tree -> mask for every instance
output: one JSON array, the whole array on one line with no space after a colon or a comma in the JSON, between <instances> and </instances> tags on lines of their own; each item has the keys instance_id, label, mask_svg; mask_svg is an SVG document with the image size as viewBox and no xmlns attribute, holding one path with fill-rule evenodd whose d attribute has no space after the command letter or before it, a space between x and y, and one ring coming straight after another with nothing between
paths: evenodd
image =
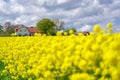
<instances>
[{"instance_id":1,"label":"tree","mask_svg":"<svg viewBox=\"0 0 120 80\"><path fill-rule=\"evenodd\" d=\"M8 30L8 34L11 35L12 33L16 33L15 32L13 29L9 29L11 30Z\"/></svg>"},{"instance_id":2,"label":"tree","mask_svg":"<svg viewBox=\"0 0 120 80\"><path fill-rule=\"evenodd\" d=\"M0 33L3 32L3 27L4 26L0 25Z\"/></svg>"},{"instance_id":3,"label":"tree","mask_svg":"<svg viewBox=\"0 0 120 80\"><path fill-rule=\"evenodd\" d=\"M74 32L78 31L74 28L70 28L69 30L73 30Z\"/></svg>"},{"instance_id":4,"label":"tree","mask_svg":"<svg viewBox=\"0 0 120 80\"><path fill-rule=\"evenodd\" d=\"M6 22L3 28L4 32L7 32L11 26L11 23L10 22Z\"/></svg>"},{"instance_id":5,"label":"tree","mask_svg":"<svg viewBox=\"0 0 120 80\"><path fill-rule=\"evenodd\" d=\"M57 20L53 20L55 24L55 30L56 32L64 29L64 21L56 19Z\"/></svg>"},{"instance_id":6,"label":"tree","mask_svg":"<svg viewBox=\"0 0 120 80\"><path fill-rule=\"evenodd\" d=\"M77 30L75 28L71 28L66 30L63 32L68 32L68 34L70 30L73 30L74 34Z\"/></svg>"},{"instance_id":7,"label":"tree","mask_svg":"<svg viewBox=\"0 0 120 80\"><path fill-rule=\"evenodd\" d=\"M41 21L37 22L36 27L37 25L38 30L39 30L48 35L53 35L55 32L55 28L54 30L55 24L52 20L47 18L43 18Z\"/></svg>"},{"instance_id":8,"label":"tree","mask_svg":"<svg viewBox=\"0 0 120 80\"><path fill-rule=\"evenodd\" d=\"M0 36L3 36L3 27L4 26L0 25Z\"/></svg>"},{"instance_id":9,"label":"tree","mask_svg":"<svg viewBox=\"0 0 120 80\"><path fill-rule=\"evenodd\" d=\"M11 22L6 22L3 28L4 34L4 35L8 36L15 32L15 25L12 25Z\"/></svg>"}]
</instances>

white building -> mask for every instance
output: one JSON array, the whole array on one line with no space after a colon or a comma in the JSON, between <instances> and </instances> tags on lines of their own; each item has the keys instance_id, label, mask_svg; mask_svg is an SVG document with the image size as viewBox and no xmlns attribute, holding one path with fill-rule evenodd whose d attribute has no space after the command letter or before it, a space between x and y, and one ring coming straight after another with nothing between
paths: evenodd
<instances>
[{"instance_id":1,"label":"white building","mask_svg":"<svg viewBox=\"0 0 120 80\"><path fill-rule=\"evenodd\" d=\"M43 33L39 31L36 27L27 27L23 25L18 25L20 26L16 26L15 31L15 35L27 36L29 36L27 35L32 36L36 33L38 33L43 34Z\"/></svg>"},{"instance_id":2,"label":"white building","mask_svg":"<svg viewBox=\"0 0 120 80\"><path fill-rule=\"evenodd\" d=\"M15 35L20 35L24 36L25 35L29 35L29 31L28 31L27 27L24 26L24 25L20 25L16 27L15 30Z\"/></svg>"}]
</instances>

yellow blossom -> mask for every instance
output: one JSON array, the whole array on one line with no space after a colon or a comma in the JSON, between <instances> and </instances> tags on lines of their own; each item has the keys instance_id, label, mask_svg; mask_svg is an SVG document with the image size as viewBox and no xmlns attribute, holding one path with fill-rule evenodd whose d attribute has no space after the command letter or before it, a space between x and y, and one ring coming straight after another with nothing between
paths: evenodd
<instances>
[{"instance_id":1,"label":"yellow blossom","mask_svg":"<svg viewBox=\"0 0 120 80\"><path fill-rule=\"evenodd\" d=\"M109 23L107 24L108 28L112 28L112 23Z\"/></svg>"},{"instance_id":2,"label":"yellow blossom","mask_svg":"<svg viewBox=\"0 0 120 80\"><path fill-rule=\"evenodd\" d=\"M99 33L100 31L100 25L96 24L93 29L95 32Z\"/></svg>"},{"instance_id":3,"label":"yellow blossom","mask_svg":"<svg viewBox=\"0 0 120 80\"><path fill-rule=\"evenodd\" d=\"M86 73L75 73L77 74L73 74L70 78L70 80L91 80L89 75Z\"/></svg>"}]
</instances>

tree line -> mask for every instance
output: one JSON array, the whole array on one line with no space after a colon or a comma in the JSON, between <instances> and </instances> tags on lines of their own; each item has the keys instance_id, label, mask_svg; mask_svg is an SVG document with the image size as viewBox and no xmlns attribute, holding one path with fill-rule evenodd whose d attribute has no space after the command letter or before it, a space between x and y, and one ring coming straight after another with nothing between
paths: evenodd
<instances>
[{"instance_id":1,"label":"tree line","mask_svg":"<svg viewBox=\"0 0 120 80\"><path fill-rule=\"evenodd\" d=\"M52 20L47 18L43 18L43 19L38 22L37 22L36 26L39 30L43 32L47 35L56 35L57 30L58 31L62 31L61 30L65 32L70 32L68 31L72 29L75 33L76 31L76 29L75 28L65 29L64 22L65 21L60 20L56 19L58 20Z\"/></svg>"},{"instance_id":2,"label":"tree line","mask_svg":"<svg viewBox=\"0 0 120 80\"><path fill-rule=\"evenodd\" d=\"M36 23L35 27L37 27L37 29L41 32L42 32L47 35L56 35L57 30L58 31L62 31L60 30L67 32L69 32L70 29L71 31L71 29L75 31L76 33L76 29L75 28L65 29L65 24L63 20L55 19L53 20L48 18L44 18L40 20ZM6 22L4 26L0 25L0 35L12 35L10 34L15 33L15 26L17 25L13 25L9 22Z\"/></svg>"}]
</instances>

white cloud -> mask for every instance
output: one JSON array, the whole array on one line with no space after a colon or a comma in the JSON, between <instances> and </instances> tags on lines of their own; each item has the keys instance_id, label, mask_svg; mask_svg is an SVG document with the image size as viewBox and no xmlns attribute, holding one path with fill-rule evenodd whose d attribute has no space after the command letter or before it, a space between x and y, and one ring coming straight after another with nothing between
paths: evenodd
<instances>
[{"instance_id":1,"label":"white cloud","mask_svg":"<svg viewBox=\"0 0 120 80\"><path fill-rule=\"evenodd\" d=\"M120 28L116 28L116 31L120 31Z\"/></svg>"},{"instance_id":2,"label":"white cloud","mask_svg":"<svg viewBox=\"0 0 120 80\"><path fill-rule=\"evenodd\" d=\"M0 12L5 12L5 9L4 9L6 5L6 3L2 0L0 0Z\"/></svg>"},{"instance_id":3,"label":"white cloud","mask_svg":"<svg viewBox=\"0 0 120 80\"><path fill-rule=\"evenodd\" d=\"M60 4L67 2L69 0L57 0L57 3Z\"/></svg>"},{"instance_id":4,"label":"white cloud","mask_svg":"<svg viewBox=\"0 0 120 80\"><path fill-rule=\"evenodd\" d=\"M3 7L5 3L3 0L0 0L0 7Z\"/></svg>"},{"instance_id":5,"label":"white cloud","mask_svg":"<svg viewBox=\"0 0 120 80\"><path fill-rule=\"evenodd\" d=\"M93 28L89 25L86 25L82 26L82 27L78 29L78 33L79 32L89 31Z\"/></svg>"},{"instance_id":6,"label":"white cloud","mask_svg":"<svg viewBox=\"0 0 120 80\"><path fill-rule=\"evenodd\" d=\"M49 6L55 5L56 1L57 0L36 0L38 1L34 1L34 3L41 6L45 4Z\"/></svg>"},{"instance_id":7,"label":"white cloud","mask_svg":"<svg viewBox=\"0 0 120 80\"><path fill-rule=\"evenodd\" d=\"M22 5L19 4L15 4L10 6L10 10L14 13L24 13L25 9Z\"/></svg>"},{"instance_id":8,"label":"white cloud","mask_svg":"<svg viewBox=\"0 0 120 80\"><path fill-rule=\"evenodd\" d=\"M99 4L99 0L93 0L93 5L98 6Z\"/></svg>"},{"instance_id":9,"label":"white cloud","mask_svg":"<svg viewBox=\"0 0 120 80\"><path fill-rule=\"evenodd\" d=\"M35 21L39 18L37 16L33 16L32 18L31 16L31 21Z\"/></svg>"}]
</instances>

